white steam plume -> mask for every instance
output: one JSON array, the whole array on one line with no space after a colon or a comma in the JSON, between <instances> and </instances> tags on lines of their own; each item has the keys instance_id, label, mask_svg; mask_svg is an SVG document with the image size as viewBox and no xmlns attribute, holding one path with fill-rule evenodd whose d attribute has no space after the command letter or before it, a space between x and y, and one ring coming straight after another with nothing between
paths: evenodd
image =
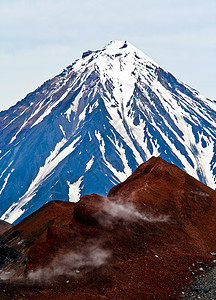
<instances>
[{"instance_id":1,"label":"white steam plume","mask_svg":"<svg viewBox=\"0 0 216 300\"><path fill-rule=\"evenodd\" d=\"M137 222L141 221L154 222L166 222L169 220L169 216L163 215L159 215L159 216L151 214L152 213L145 213L141 212L135 207L133 203L119 200L111 201L107 198L105 199L103 206L103 211L106 214L102 216L98 215L98 218L99 222L105 225L110 225L113 221L117 220L121 220L127 222Z\"/></svg>"},{"instance_id":2,"label":"white steam plume","mask_svg":"<svg viewBox=\"0 0 216 300\"><path fill-rule=\"evenodd\" d=\"M28 280L35 282L45 282L50 280L57 276L66 275L71 276L76 275L76 272L80 272L77 269L85 267L98 267L106 263L110 255L109 251L102 249L97 243L94 245L89 245L82 249L77 252L73 252L71 251L66 254L59 254L48 266L38 269L34 271L30 271L28 274Z\"/></svg>"}]
</instances>

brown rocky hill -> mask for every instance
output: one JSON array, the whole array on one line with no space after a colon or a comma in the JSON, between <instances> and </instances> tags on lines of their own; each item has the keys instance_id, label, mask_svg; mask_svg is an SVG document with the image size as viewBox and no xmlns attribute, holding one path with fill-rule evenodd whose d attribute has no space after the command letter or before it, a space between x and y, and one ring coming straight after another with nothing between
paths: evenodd
<instances>
[{"instance_id":1,"label":"brown rocky hill","mask_svg":"<svg viewBox=\"0 0 216 300\"><path fill-rule=\"evenodd\" d=\"M153 157L143 164L124 182L112 188L106 198L95 194L83 196L78 203L74 204L66 202L53 202L49 203L11 229L2 236L4 247L11 247L17 254L13 261L2 267L3 273L7 272L10 279L1 283L4 288L4 292L0 292L2 299L22 298L23 294L27 299L89 299L174 299L178 298L183 287L189 284L196 274L202 273L205 268L211 264L214 257L210 254L216 251L216 192L190 176L174 165L168 163L159 157ZM13 280L19 275L21 276L19 280Z\"/></svg>"},{"instance_id":2,"label":"brown rocky hill","mask_svg":"<svg viewBox=\"0 0 216 300\"><path fill-rule=\"evenodd\" d=\"M22 275L25 269L25 264L28 258L28 252L31 246L35 243L42 242L46 240L47 230L50 225L56 225L60 226L65 225L69 225L73 216L73 212L74 204L69 202L59 201L53 201L48 203L16 225L11 228L0 236L0 278L7 278L16 277Z\"/></svg>"}]
</instances>

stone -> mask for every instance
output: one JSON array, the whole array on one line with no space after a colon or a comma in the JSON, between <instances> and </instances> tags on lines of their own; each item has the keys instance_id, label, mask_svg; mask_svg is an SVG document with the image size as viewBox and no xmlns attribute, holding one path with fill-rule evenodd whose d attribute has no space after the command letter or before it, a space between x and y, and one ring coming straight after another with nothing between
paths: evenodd
<instances>
[{"instance_id":1,"label":"stone","mask_svg":"<svg viewBox=\"0 0 216 300\"><path fill-rule=\"evenodd\" d=\"M204 287L203 290L206 294L207 293L211 290L211 286L208 285Z\"/></svg>"}]
</instances>

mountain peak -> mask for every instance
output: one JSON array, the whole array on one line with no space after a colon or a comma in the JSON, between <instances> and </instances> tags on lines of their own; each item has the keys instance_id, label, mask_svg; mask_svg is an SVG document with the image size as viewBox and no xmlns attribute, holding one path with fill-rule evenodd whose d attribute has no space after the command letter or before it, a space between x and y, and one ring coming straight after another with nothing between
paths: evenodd
<instances>
[{"instance_id":1,"label":"mountain peak","mask_svg":"<svg viewBox=\"0 0 216 300\"><path fill-rule=\"evenodd\" d=\"M87 51L76 61L59 75L48 81L8 110L0 113L0 125L1 129L0 142L0 217L11 223L21 219L49 200L68 200L76 203L82 195L95 192L104 196L115 185L126 180L136 168L152 156L160 156L167 161L176 165L209 186L216 188L216 155L214 150L216 142L216 107L213 101L204 99L198 92L179 81L171 74L160 67L138 49L126 41L113 41L101 50ZM22 179L26 173L26 180Z\"/></svg>"},{"instance_id":2,"label":"mountain peak","mask_svg":"<svg viewBox=\"0 0 216 300\"><path fill-rule=\"evenodd\" d=\"M100 82L105 88L109 85L112 85L114 89L110 97L116 101L110 105L114 105L117 101L119 106L126 105L131 98L136 84L139 80L147 85L151 82L152 85L157 79L156 71L159 65L127 41L112 41L101 50L97 50L95 51L89 50L83 53L81 60L78 60L74 67L74 70L79 71L87 71L88 73L97 74L100 78Z\"/></svg>"},{"instance_id":3,"label":"mountain peak","mask_svg":"<svg viewBox=\"0 0 216 300\"><path fill-rule=\"evenodd\" d=\"M158 64L151 59L151 58L146 55L140 50L127 41L115 40L116 41L111 41L104 49L111 54L123 54L128 55L129 53L134 55L133 56L133 57L139 59L143 59L155 65L156 66L158 66Z\"/></svg>"},{"instance_id":4,"label":"mountain peak","mask_svg":"<svg viewBox=\"0 0 216 300\"><path fill-rule=\"evenodd\" d=\"M107 58L110 58L112 64L112 61L118 61L120 60L126 64L130 63L135 65L136 64L144 63L145 64L150 64L156 67L160 66L159 65L137 48L128 42L127 41L123 41L115 40L117 41L112 41L106 45L103 49L99 50L91 50L85 51L82 55L82 59L84 59L84 63L88 63L90 62L92 64L100 62L101 59L107 61ZM78 65L80 65L81 61L79 62L78 60Z\"/></svg>"}]
</instances>

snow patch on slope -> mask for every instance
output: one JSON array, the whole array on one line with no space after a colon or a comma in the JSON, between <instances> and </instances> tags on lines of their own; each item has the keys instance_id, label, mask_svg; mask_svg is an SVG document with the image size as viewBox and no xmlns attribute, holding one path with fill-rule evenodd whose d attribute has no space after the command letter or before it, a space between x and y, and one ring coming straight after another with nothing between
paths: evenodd
<instances>
[{"instance_id":1,"label":"snow patch on slope","mask_svg":"<svg viewBox=\"0 0 216 300\"><path fill-rule=\"evenodd\" d=\"M72 183L71 184L68 180L67 183L69 188L69 192L68 196L69 198L69 202L73 202L75 203L79 201L81 196L81 187L83 179L83 176L81 176L76 182Z\"/></svg>"},{"instance_id":2,"label":"snow patch on slope","mask_svg":"<svg viewBox=\"0 0 216 300\"><path fill-rule=\"evenodd\" d=\"M4 183L0 191L0 195L1 195L8 182L9 179L14 170L13 168L9 174L8 174L4 180Z\"/></svg>"},{"instance_id":3,"label":"snow patch on slope","mask_svg":"<svg viewBox=\"0 0 216 300\"><path fill-rule=\"evenodd\" d=\"M92 156L92 158L87 162L85 172L86 172L91 169L92 166L94 162L94 156Z\"/></svg>"}]
</instances>

